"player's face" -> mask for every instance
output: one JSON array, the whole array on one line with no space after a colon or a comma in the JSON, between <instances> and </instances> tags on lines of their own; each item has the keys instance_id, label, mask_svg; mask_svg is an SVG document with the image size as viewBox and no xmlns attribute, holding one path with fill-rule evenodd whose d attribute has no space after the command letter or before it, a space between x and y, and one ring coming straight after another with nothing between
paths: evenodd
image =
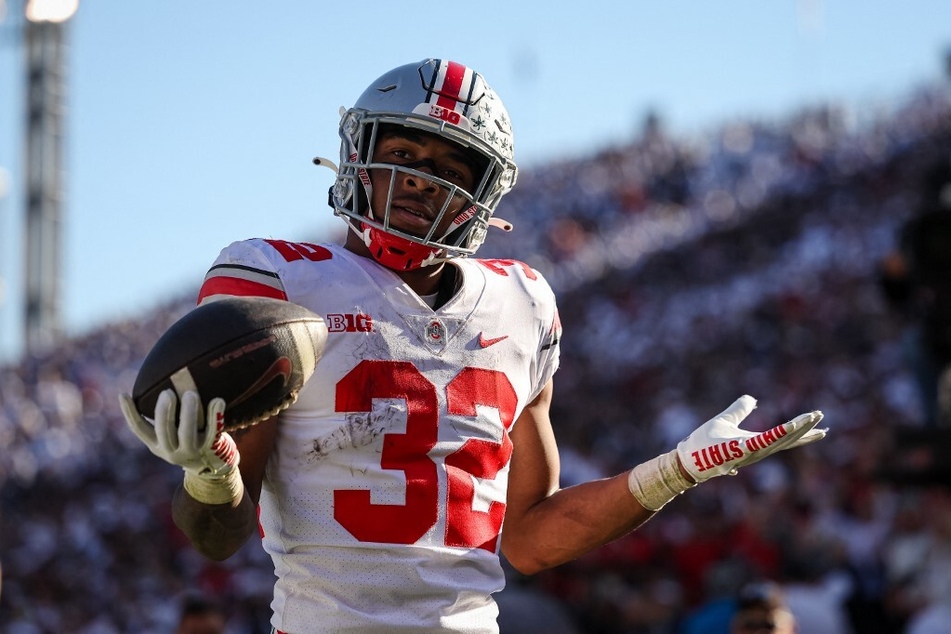
<instances>
[{"instance_id":1,"label":"player's face","mask_svg":"<svg viewBox=\"0 0 951 634\"><path fill-rule=\"evenodd\" d=\"M407 165L420 172L432 174L469 192L475 188L479 169L472 154L460 146L437 136L406 128L395 128L379 133L373 161L399 165ZM449 191L427 179L398 171L395 179L389 219L391 226L418 237L426 235L449 196ZM373 187L372 208L380 220L385 209L391 174L390 170L377 169L370 172ZM468 200L456 194L452 199L434 235L439 238L446 233L456 215L468 206Z\"/></svg>"}]
</instances>

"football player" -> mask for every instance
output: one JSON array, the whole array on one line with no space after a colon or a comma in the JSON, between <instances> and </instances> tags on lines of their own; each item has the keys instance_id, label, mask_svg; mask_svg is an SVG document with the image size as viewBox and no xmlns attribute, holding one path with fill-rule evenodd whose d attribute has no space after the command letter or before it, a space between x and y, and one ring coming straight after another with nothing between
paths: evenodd
<instances>
[{"instance_id":1,"label":"football player","mask_svg":"<svg viewBox=\"0 0 951 634\"><path fill-rule=\"evenodd\" d=\"M322 359L296 402L279 415L235 434L219 433L226 403L214 398L203 408L196 392L163 392L154 412L138 413L127 395L121 400L131 428L155 455L184 468L184 482L173 498L174 519L199 551L219 561L231 555L259 529L276 571L272 624L276 632L497 631L498 607L491 596L505 585L500 553L521 573L531 574L571 560L637 528L673 498L701 481L730 472L778 451L821 439L820 412L808 412L758 435L738 428L756 401L745 395L668 452L617 476L560 490L558 452L549 413L562 329L553 292L541 274L521 261L473 258L491 226L508 231L512 225L493 216L499 201L517 182L512 127L505 107L481 74L457 62L429 59L395 68L374 81L340 119L340 164L314 159L338 171L330 203L349 228L344 245L253 239L226 246L212 265L200 290L199 303L235 294L279 297L305 306L324 317L330 331Z\"/></svg>"}]
</instances>

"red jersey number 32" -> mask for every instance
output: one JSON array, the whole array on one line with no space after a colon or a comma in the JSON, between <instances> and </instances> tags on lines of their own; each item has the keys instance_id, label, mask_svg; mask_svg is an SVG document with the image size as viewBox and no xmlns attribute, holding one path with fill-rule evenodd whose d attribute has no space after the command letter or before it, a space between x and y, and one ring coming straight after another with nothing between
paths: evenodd
<instances>
[{"instance_id":1,"label":"red jersey number 32","mask_svg":"<svg viewBox=\"0 0 951 634\"><path fill-rule=\"evenodd\" d=\"M370 412L373 398L402 398L406 404L406 432L384 434L381 468L402 470L406 477L406 503L401 505L371 503L369 490L334 490L334 519L361 541L406 544L415 543L437 523L440 506L436 463L427 455L438 441L438 408L437 387L409 362L363 360L336 385L336 409L341 412ZM449 414L475 417L477 405L497 408L503 426L501 442L471 438L445 459L447 477L445 545L453 547L480 548L495 552L505 508L504 502L492 501L487 512L473 509L475 491L471 477L491 479L510 461L512 446L508 431L513 422L517 396L506 376L498 371L465 367L445 388Z\"/></svg>"}]
</instances>

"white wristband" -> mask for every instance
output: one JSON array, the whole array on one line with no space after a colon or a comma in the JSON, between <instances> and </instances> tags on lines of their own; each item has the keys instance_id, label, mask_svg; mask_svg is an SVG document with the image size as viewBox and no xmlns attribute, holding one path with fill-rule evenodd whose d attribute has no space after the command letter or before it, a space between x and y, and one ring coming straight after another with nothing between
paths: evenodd
<instances>
[{"instance_id":1,"label":"white wristband","mask_svg":"<svg viewBox=\"0 0 951 634\"><path fill-rule=\"evenodd\" d=\"M183 485L186 492L194 499L199 502L212 505L230 503L242 497L244 492L243 482L240 476L240 472L237 468L233 468L225 475L217 477L202 477L187 471L185 473Z\"/></svg>"},{"instance_id":2,"label":"white wristband","mask_svg":"<svg viewBox=\"0 0 951 634\"><path fill-rule=\"evenodd\" d=\"M676 449L656 457L633 468L629 473L628 482L630 491L642 506L646 509L654 512L658 511L674 498L695 485L687 480L681 472Z\"/></svg>"}]
</instances>

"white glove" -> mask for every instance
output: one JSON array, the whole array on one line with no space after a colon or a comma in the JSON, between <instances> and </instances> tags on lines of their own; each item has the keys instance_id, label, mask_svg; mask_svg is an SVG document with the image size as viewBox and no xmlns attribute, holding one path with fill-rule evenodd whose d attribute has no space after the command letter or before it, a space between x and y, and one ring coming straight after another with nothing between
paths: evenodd
<instances>
[{"instance_id":1,"label":"white glove","mask_svg":"<svg viewBox=\"0 0 951 634\"><path fill-rule=\"evenodd\" d=\"M240 456L231 435L223 431L226 403L219 397L211 400L205 413L197 391L186 391L182 396L182 404L176 420L177 398L175 390L167 389L160 394L157 400L152 424L138 412L129 394L120 394L120 407L131 430L148 448L153 454L171 464L182 467L185 472L184 488L196 500L209 504L221 504L230 502L243 492L238 466Z\"/></svg>"},{"instance_id":2,"label":"white glove","mask_svg":"<svg viewBox=\"0 0 951 634\"><path fill-rule=\"evenodd\" d=\"M716 417L705 423L678 444L677 448L636 466L629 472L628 485L632 494L645 509L656 512L677 496L697 484L713 477L726 474L735 475L738 468L752 464L768 456L788 448L804 445L824 438L827 430L814 428L824 416L818 411L802 414L788 422L759 433L742 430L738 426L756 406L756 400L745 394ZM683 474L680 465L693 479L689 481Z\"/></svg>"},{"instance_id":3,"label":"white glove","mask_svg":"<svg viewBox=\"0 0 951 634\"><path fill-rule=\"evenodd\" d=\"M815 429L824 416L821 411L815 411L802 414L789 421L762 432L751 432L740 429L739 424L756 408L756 400L748 395L743 395L716 417L699 427L677 445L677 453L683 466L697 483L725 474L735 475L738 468L744 467L783 450L804 445L825 438L827 429Z\"/></svg>"}]
</instances>

